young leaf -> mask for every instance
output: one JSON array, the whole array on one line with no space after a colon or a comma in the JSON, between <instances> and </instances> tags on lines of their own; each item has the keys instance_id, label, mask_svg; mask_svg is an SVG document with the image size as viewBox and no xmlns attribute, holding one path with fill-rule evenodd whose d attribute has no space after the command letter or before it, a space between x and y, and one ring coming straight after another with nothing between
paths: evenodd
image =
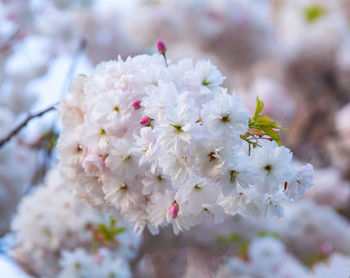
<instances>
[{"instance_id":1,"label":"young leaf","mask_svg":"<svg viewBox=\"0 0 350 278\"><path fill-rule=\"evenodd\" d=\"M275 141L276 141L279 146L283 146L282 145L280 138L280 134L275 131L272 129L267 129L263 131L269 136Z\"/></svg>"},{"instance_id":2,"label":"young leaf","mask_svg":"<svg viewBox=\"0 0 350 278\"><path fill-rule=\"evenodd\" d=\"M256 135L261 136L265 135L261 130L254 128L252 128L247 131L251 134L252 134Z\"/></svg>"},{"instance_id":3,"label":"young leaf","mask_svg":"<svg viewBox=\"0 0 350 278\"><path fill-rule=\"evenodd\" d=\"M278 129L282 127L283 126L279 125L275 122L269 117L266 115L259 115L255 117L255 121L253 123L254 126L252 127L259 127L257 128L265 127L276 128Z\"/></svg>"},{"instance_id":4,"label":"young leaf","mask_svg":"<svg viewBox=\"0 0 350 278\"><path fill-rule=\"evenodd\" d=\"M258 96L257 95L256 102L256 108L253 118L254 118L261 113L264 107L264 105L263 101L260 100Z\"/></svg>"}]
</instances>

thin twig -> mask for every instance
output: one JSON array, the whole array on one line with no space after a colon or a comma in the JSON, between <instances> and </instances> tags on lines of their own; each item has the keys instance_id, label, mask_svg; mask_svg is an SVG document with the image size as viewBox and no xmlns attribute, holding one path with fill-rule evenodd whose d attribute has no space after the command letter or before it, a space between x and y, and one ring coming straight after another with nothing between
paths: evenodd
<instances>
[{"instance_id":1,"label":"thin twig","mask_svg":"<svg viewBox=\"0 0 350 278\"><path fill-rule=\"evenodd\" d=\"M57 103L39 112L34 114L30 114L15 128L10 132L7 136L0 140L0 148L4 145L22 129L26 126L28 122L34 118L40 117L50 111L54 110Z\"/></svg>"},{"instance_id":2,"label":"thin twig","mask_svg":"<svg viewBox=\"0 0 350 278\"><path fill-rule=\"evenodd\" d=\"M7 41L3 42L2 46L1 44L0 47L0 52L3 52L9 50L13 44L13 43L18 37L21 33L19 29L17 30L9 37Z\"/></svg>"},{"instance_id":3,"label":"thin twig","mask_svg":"<svg viewBox=\"0 0 350 278\"><path fill-rule=\"evenodd\" d=\"M168 67L167 58L165 53L165 51L162 55L164 59L166 67Z\"/></svg>"},{"instance_id":4,"label":"thin twig","mask_svg":"<svg viewBox=\"0 0 350 278\"><path fill-rule=\"evenodd\" d=\"M0 140L0 148L14 137L20 130L26 126L28 122L34 118L39 117L50 111L54 110L57 103L47 108L46 109L35 114L29 114L27 118L15 128L4 138ZM79 56L85 49L87 45L86 39L82 39L74 55L73 56L72 61L70 66L63 86L62 87L60 95L60 99L62 98L65 91L68 83L74 73L77 63Z\"/></svg>"}]
</instances>

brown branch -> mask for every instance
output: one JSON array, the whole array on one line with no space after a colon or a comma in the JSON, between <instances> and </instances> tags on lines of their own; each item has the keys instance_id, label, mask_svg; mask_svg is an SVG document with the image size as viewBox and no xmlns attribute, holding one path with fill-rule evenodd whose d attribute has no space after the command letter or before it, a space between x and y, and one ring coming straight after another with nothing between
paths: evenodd
<instances>
[{"instance_id":1,"label":"brown branch","mask_svg":"<svg viewBox=\"0 0 350 278\"><path fill-rule=\"evenodd\" d=\"M0 140L0 148L4 145L9 141L22 129L26 126L28 122L35 118L40 117L48 112L49 112L55 109L56 104L55 104L37 113L33 114L29 114L26 119L22 122L7 135L7 136Z\"/></svg>"},{"instance_id":2,"label":"brown branch","mask_svg":"<svg viewBox=\"0 0 350 278\"><path fill-rule=\"evenodd\" d=\"M79 56L86 48L87 46L87 42L84 38L80 42L78 47L76 51L73 56L72 61L65 79L64 84L62 87L60 95L60 99L62 98L65 91L68 86L69 81L71 80L74 73ZM20 130L26 126L28 122L34 118L39 117L50 111L54 110L57 103L36 114L29 114L27 118L14 129L4 138L0 140L0 148L13 138ZM19 31L12 36L14 37L10 39L12 40L17 36ZM1 47L0 50L1 52Z\"/></svg>"},{"instance_id":3,"label":"brown branch","mask_svg":"<svg viewBox=\"0 0 350 278\"><path fill-rule=\"evenodd\" d=\"M13 45L13 44L20 35L21 37L21 33L19 29L15 31L14 34L11 35L7 40L8 41L4 41L2 45L0 45L0 52L4 52L10 49Z\"/></svg>"}]
</instances>

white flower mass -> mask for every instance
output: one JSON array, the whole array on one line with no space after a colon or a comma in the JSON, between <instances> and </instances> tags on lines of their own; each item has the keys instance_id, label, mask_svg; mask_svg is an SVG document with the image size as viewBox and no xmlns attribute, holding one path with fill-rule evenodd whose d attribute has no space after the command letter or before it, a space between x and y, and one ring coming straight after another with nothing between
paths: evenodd
<instances>
[{"instance_id":1,"label":"white flower mass","mask_svg":"<svg viewBox=\"0 0 350 278\"><path fill-rule=\"evenodd\" d=\"M89 254L85 249L79 248L73 251L64 251L60 264L62 271L59 273L58 278L86 278L90 277L99 278L127 278L131 277L128 263L124 259L120 257L119 258L109 250L105 248L99 250L99 252L93 255Z\"/></svg>"},{"instance_id":2,"label":"white flower mass","mask_svg":"<svg viewBox=\"0 0 350 278\"><path fill-rule=\"evenodd\" d=\"M75 194L101 210L113 212L132 222L139 233L147 226L152 233L158 233L160 227L172 225L176 234L198 224L209 215L213 222L222 221L224 213L262 218L269 216L282 217L283 211L282 202L295 200L301 197L307 188L312 186L312 166L296 170L292 163L292 154L290 150L272 141L262 141L248 153L248 143L239 137L249 129L248 123L251 113L239 98L221 86L224 78L217 68L208 61L193 62L189 58L167 66L161 54L143 55L99 63L93 76L79 75L72 81L69 98L60 103L60 117L63 125L58 144L61 170ZM288 183L294 187L289 190Z\"/></svg>"},{"instance_id":3,"label":"white flower mass","mask_svg":"<svg viewBox=\"0 0 350 278\"><path fill-rule=\"evenodd\" d=\"M12 229L15 235L17 244L14 250L14 256L16 260L25 264L33 272L39 276L48 278L55 277L99 277L103 278L116 277L130 277L128 260L134 256L141 238L129 230L130 225L118 220L118 225L125 225L125 233L113 238L118 244L108 246L109 249L99 246L94 235L100 225L107 225L109 216L99 212L81 201L68 190L64 180L56 167L49 172L44 185L40 186L32 193L24 197L12 222Z\"/></svg>"}]
</instances>

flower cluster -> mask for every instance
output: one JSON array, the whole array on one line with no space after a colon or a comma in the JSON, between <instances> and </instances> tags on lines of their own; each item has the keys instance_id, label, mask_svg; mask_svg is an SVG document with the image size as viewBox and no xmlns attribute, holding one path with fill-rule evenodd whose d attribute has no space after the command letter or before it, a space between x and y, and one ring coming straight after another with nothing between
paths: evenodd
<instances>
[{"instance_id":1,"label":"flower cluster","mask_svg":"<svg viewBox=\"0 0 350 278\"><path fill-rule=\"evenodd\" d=\"M63 128L58 144L61 168L77 195L99 208L118 212L135 224L135 229L141 231L147 226L152 233L157 233L161 226L173 225L175 233L188 229L206 219L216 222L222 220L225 214L240 214L257 217L275 216L280 217L284 213L280 202L296 200L312 185L312 165L306 165L294 170L291 150L277 144L278 131L270 129L269 124L279 127L266 116L260 115L263 105L258 99L256 112L253 116L240 99L221 87L224 78L217 68L208 61L193 62L189 58L168 66L161 55L142 55L124 60L104 62L98 65L93 76L80 75L73 80L70 90L70 98L61 103L60 112ZM258 140L263 133L258 126L269 135L269 140ZM248 139L241 134L250 134L256 141Z\"/></svg>"},{"instance_id":2,"label":"flower cluster","mask_svg":"<svg viewBox=\"0 0 350 278\"><path fill-rule=\"evenodd\" d=\"M215 277L220 278L237 277L241 278L246 277L262 277L266 278L270 277L287 278L305 278L309 277L307 268L301 264L287 252L285 247L282 242L275 238L271 237L261 237L263 238L256 237L250 244L246 254L247 258L245 260L235 257L228 260L225 264L220 267Z\"/></svg>"},{"instance_id":3,"label":"flower cluster","mask_svg":"<svg viewBox=\"0 0 350 278\"><path fill-rule=\"evenodd\" d=\"M311 67L321 67L311 72L317 72L336 63L338 52L342 48L348 37L347 22L347 16L340 2L326 0L320 1L311 0L303 1L282 1L277 15L278 21L278 34L284 58L290 62L295 63L295 62L302 63L312 62ZM322 42L324 47L315 51L315 46Z\"/></svg>"},{"instance_id":4,"label":"flower cluster","mask_svg":"<svg viewBox=\"0 0 350 278\"><path fill-rule=\"evenodd\" d=\"M122 257L116 257L115 254L108 249L104 248L100 249L99 252L93 255L89 254L85 249L79 248L73 251L64 251L62 255L62 259L60 261L61 270L57 278L76 277L83 277L110 278L112 277L125 278L131 277L129 266Z\"/></svg>"},{"instance_id":5,"label":"flower cluster","mask_svg":"<svg viewBox=\"0 0 350 278\"><path fill-rule=\"evenodd\" d=\"M136 250L138 242L131 232L118 236L118 242L114 237L121 232L125 231L125 228L114 229L114 223L112 229L108 226L106 216L99 213L94 209L77 199L72 193L67 190L65 183L57 169L51 171L47 177L45 185L41 186L33 193L25 197L19 205L17 214L12 221L12 229L15 234L17 245L14 250L16 259L30 268L30 271L42 276L49 277L56 277L61 269L58 262L65 257L64 252L74 251L77 248L84 248L86 255L101 251L97 247L106 245L114 255L119 254L120 258L126 259L132 255L132 249ZM78 274L64 277L81 277Z\"/></svg>"},{"instance_id":6,"label":"flower cluster","mask_svg":"<svg viewBox=\"0 0 350 278\"><path fill-rule=\"evenodd\" d=\"M347 278L349 273L350 273L350 258L339 253L335 253L329 258L327 262L316 265L313 269L313 271L310 276L312 278L325 278L332 277Z\"/></svg>"},{"instance_id":7,"label":"flower cluster","mask_svg":"<svg viewBox=\"0 0 350 278\"><path fill-rule=\"evenodd\" d=\"M308 268L290 254L283 242L276 238L268 236L257 237L247 244L249 245L244 252L228 259L225 264L220 266L215 276L217 278L227 278L232 277L243 278L248 277L255 278L268 278L272 277L285 278L325 278L332 277L347 278L349 271L349 257L339 253L335 253L330 256L326 262L321 262L317 264L311 269Z\"/></svg>"},{"instance_id":8,"label":"flower cluster","mask_svg":"<svg viewBox=\"0 0 350 278\"><path fill-rule=\"evenodd\" d=\"M332 167L325 168L315 169L314 174L314 186L307 192L306 197L310 198L320 205L329 206L336 208L341 208L347 205L350 199L350 185L348 181L343 178L340 172L336 167Z\"/></svg>"},{"instance_id":9,"label":"flower cluster","mask_svg":"<svg viewBox=\"0 0 350 278\"><path fill-rule=\"evenodd\" d=\"M296 203L296 205L287 208L285 218L276 221L273 225L273 229L278 232L282 240L294 254L308 265L312 264L320 258L327 258L331 252L337 252L350 255L350 238L349 234L350 226L346 219L338 214L331 207L320 206L309 200L304 200Z\"/></svg>"}]
</instances>

